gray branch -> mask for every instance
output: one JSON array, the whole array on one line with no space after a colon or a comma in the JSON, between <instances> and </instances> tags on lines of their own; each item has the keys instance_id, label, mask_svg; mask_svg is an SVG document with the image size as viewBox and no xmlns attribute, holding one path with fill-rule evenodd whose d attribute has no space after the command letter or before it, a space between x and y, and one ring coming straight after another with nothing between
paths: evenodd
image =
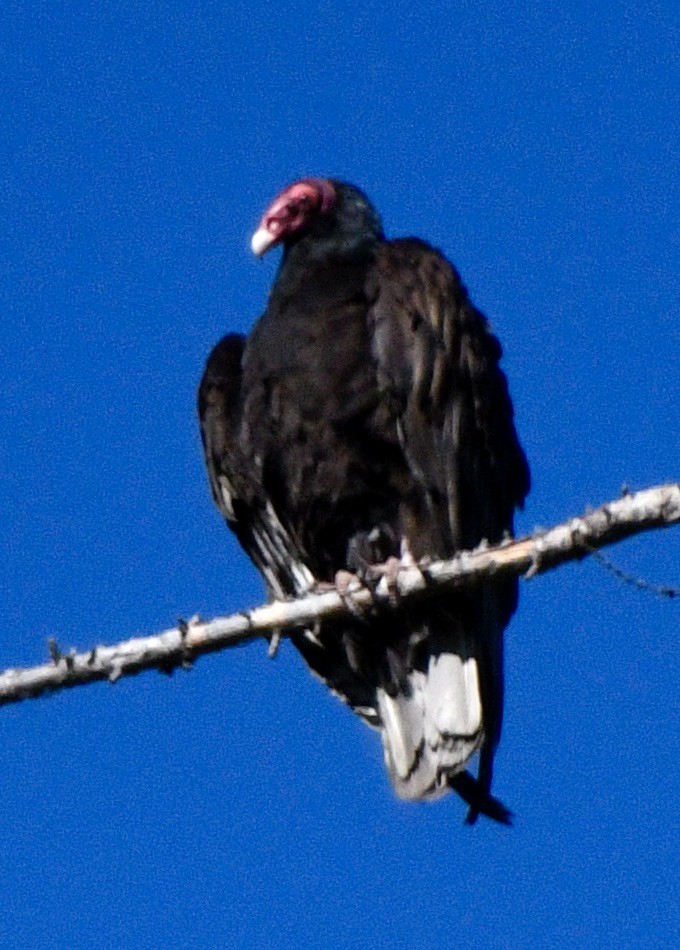
<instances>
[{"instance_id":1,"label":"gray branch","mask_svg":"<svg viewBox=\"0 0 680 950\"><path fill-rule=\"evenodd\" d=\"M484 545L472 552L462 552L452 559L414 568L402 567L395 582L396 590L383 579L374 593L361 586L350 595L356 607L368 610L382 604L387 609L398 609L398 602L411 598L432 596L441 590L479 585L492 579L522 574L527 579L572 560L582 559L598 549L641 532L680 523L680 482L629 494L546 531L515 541L508 541L494 548ZM153 636L134 638L112 646L98 646L82 653L62 653L55 641L49 641L50 662L27 669L8 669L0 674L0 705L99 680L114 681L150 668L170 673L177 667L189 667L196 657L263 636L277 638L299 628L312 627L322 618L336 617L348 611L346 602L334 589L292 601L277 601L256 609L206 622L196 619Z\"/></svg>"}]
</instances>

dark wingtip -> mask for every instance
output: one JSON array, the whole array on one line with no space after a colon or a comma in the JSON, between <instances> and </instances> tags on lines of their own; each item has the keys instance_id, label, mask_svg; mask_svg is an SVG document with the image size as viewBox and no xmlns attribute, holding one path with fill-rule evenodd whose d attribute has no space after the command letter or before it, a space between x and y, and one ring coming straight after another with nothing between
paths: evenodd
<instances>
[{"instance_id":1,"label":"dark wingtip","mask_svg":"<svg viewBox=\"0 0 680 950\"><path fill-rule=\"evenodd\" d=\"M502 802L483 790L479 782L469 772L465 771L452 776L449 780L450 787L470 806L464 824L469 825L475 824L480 814L485 816L501 824L508 826L512 825L512 813Z\"/></svg>"}]
</instances>

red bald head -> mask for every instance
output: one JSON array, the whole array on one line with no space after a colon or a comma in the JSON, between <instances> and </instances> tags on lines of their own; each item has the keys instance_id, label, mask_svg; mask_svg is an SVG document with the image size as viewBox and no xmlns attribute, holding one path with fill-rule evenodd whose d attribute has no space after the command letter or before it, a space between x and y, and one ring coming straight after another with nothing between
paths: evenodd
<instances>
[{"instance_id":1,"label":"red bald head","mask_svg":"<svg viewBox=\"0 0 680 950\"><path fill-rule=\"evenodd\" d=\"M290 185L275 198L264 214L251 240L251 249L257 256L261 256L274 246L288 239L298 232L304 229L313 218L330 210L336 204L337 194L333 183L326 179L316 178L306 178Z\"/></svg>"}]
</instances>

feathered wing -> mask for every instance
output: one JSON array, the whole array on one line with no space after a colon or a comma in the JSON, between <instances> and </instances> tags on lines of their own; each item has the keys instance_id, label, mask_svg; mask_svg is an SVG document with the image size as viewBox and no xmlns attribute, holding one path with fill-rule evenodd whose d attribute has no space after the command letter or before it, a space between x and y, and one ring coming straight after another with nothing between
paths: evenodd
<instances>
[{"instance_id":1,"label":"feathered wing","mask_svg":"<svg viewBox=\"0 0 680 950\"><path fill-rule=\"evenodd\" d=\"M216 345L210 354L199 389L198 410L201 434L207 471L214 501L264 579L271 596L282 598L308 590L313 578L289 532L282 525L270 501L263 492L256 461L243 453L241 432L242 416L242 362L246 339L236 334L229 334Z\"/></svg>"},{"instance_id":2,"label":"feathered wing","mask_svg":"<svg viewBox=\"0 0 680 950\"><path fill-rule=\"evenodd\" d=\"M457 274L447 260L423 242L407 238L382 245L369 289L371 339L382 399L394 407L399 440L414 484L401 503L400 529L413 557L445 557L476 546L485 539L494 544L512 529L514 508L521 505L529 487L528 465L516 436L505 376L497 365L502 351L482 315L472 305ZM489 797L494 752L500 735L503 699L503 630L514 611L517 598L517 581L502 581L469 593L456 593L405 612L410 632L388 654L393 674L386 687L377 691L386 761L396 792L406 799L431 797L453 786L471 805L468 821L484 810L503 821L502 807ZM474 752L480 751L480 770L477 782L463 768Z\"/></svg>"}]
</instances>

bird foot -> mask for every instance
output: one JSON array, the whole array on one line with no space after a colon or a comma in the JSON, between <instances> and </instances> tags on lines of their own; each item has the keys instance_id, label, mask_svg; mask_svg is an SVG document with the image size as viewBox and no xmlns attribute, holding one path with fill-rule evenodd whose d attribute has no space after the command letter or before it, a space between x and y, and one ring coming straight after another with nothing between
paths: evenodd
<instances>
[{"instance_id":1,"label":"bird foot","mask_svg":"<svg viewBox=\"0 0 680 950\"><path fill-rule=\"evenodd\" d=\"M346 570L338 570L335 575L334 587L348 610L355 618L365 621L370 610L358 602L355 595L360 591L368 590L372 593L371 588L366 585L358 575Z\"/></svg>"},{"instance_id":2,"label":"bird foot","mask_svg":"<svg viewBox=\"0 0 680 950\"><path fill-rule=\"evenodd\" d=\"M399 558L392 556L385 561L384 564L376 565L371 568L371 573L374 579L382 584L386 589L390 602L396 606L399 601L398 577L404 566L402 562ZM380 585L376 584L376 589Z\"/></svg>"},{"instance_id":3,"label":"bird foot","mask_svg":"<svg viewBox=\"0 0 680 950\"><path fill-rule=\"evenodd\" d=\"M410 550L408 542L405 538L401 540L400 551L401 557L391 556L383 564L371 566L371 574L374 579L384 584L390 601L394 606L398 605L400 597L398 582L399 575L402 570L415 569L420 569Z\"/></svg>"}]
</instances>

